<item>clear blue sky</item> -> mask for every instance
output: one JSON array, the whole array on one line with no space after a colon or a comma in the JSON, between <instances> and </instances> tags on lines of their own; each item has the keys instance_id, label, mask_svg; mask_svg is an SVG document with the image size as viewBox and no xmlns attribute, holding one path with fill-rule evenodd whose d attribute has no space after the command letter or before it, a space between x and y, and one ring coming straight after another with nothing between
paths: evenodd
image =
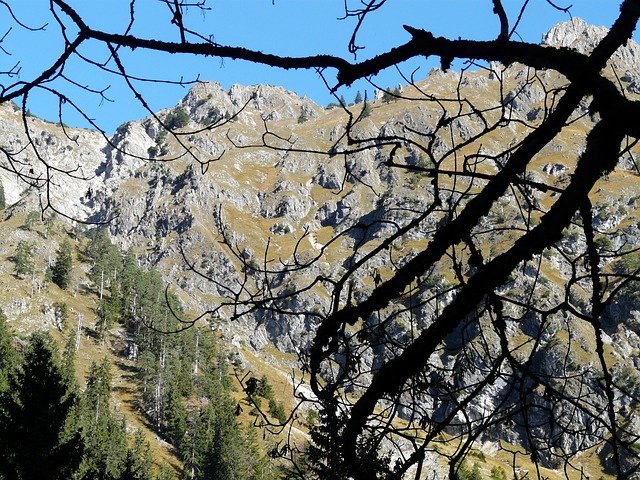
<instances>
[{"instance_id":1,"label":"clear blue sky","mask_svg":"<svg viewBox=\"0 0 640 480\"><path fill-rule=\"evenodd\" d=\"M262 0L207 0L211 10L204 15L191 8L186 23L201 34L212 35L216 42L290 56L300 56L324 53L354 60L346 48L356 19L337 20L344 15L344 0ZM492 12L492 0L388 0L387 4L369 16L358 37L358 44L367 47L358 53L358 60L364 60L410 39L401 25L406 24L451 38L494 39L499 31L498 20ZM162 54L139 50L121 52L130 74L168 80L189 80L197 78L216 81L227 88L236 83L247 85L261 83L280 85L325 105L333 100L316 72L283 70L254 65L247 62ZM13 27L0 45L8 53L0 52L0 71L6 71L19 60L21 67L20 81L29 81L55 60L62 49L59 28L48 13L48 0L8 0L17 16L31 27L49 24L44 32L27 32L13 25L6 11L0 5L0 36ZM69 63L65 74L76 82L98 89L109 87L106 95L117 101L101 103L98 97L85 94L75 87L59 82L54 86L62 89L108 132L113 132L120 123L147 116L147 112L137 103L121 80L100 74L99 70L76 59ZM122 34L128 22L130 0L68 0L92 27ZM178 41L178 31L169 25L170 17L167 7L157 0L137 0L136 21L133 33L142 37ZM523 40L537 42L555 23L569 19L569 15L553 10L545 0L531 0L518 33ZM610 26L617 14L619 2L614 0L573 0L572 15L581 17L591 24ZM136 84L154 111L175 105L186 93L187 89L149 84ZM29 107L35 115L57 121L58 106L49 95L39 94L30 98ZM422 60L401 67L405 75L419 67L416 78L423 78L436 63ZM375 81L382 86L392 86L401 82L396 70L382 73ZM87 44L81 53L103 62L109 57L103 49ZM358 89L372 91L372 87L361 83L338 91L350 102ZM86 122L65 106L64 121L70 125L86 126ZM523 0L507 0L512 21ZM352 7L360 6L360 0L347 0ZM561 6L570 3L566 0L554 0ZM0 77L4 87L9 83L8 78ZM327 71L327 79L333 81L332 72Z\"/></svg>"}]
</instances>

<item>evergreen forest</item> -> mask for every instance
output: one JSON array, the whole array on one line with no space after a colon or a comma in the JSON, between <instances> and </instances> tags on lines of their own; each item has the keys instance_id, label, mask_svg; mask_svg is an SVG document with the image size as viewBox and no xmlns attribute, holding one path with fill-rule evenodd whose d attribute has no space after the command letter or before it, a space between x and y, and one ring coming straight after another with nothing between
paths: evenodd
<instances>
[{"instance_id":1,"label":"evergreen forest","mask_svg":"<svg viewBox=\"0 0 640 480\"><path fill-rule=\"evenodd\" d=\"M131 428L113 400L115 390L112 361L106 357L92 361L84 378L77 377L76 356L82 326L70 325L68 308L65 303L55 306L62 339L56 339L51 332L39 330L27 336L17 336L10 330L5 313L0 311L0 452L0 479L146 480L151 479L278 479L283 474L264 452L256 427L239 419L240 411L259 401L260 394L276 405L271 408L282 418L284 409L276 402L266 377L261 380L253 399L239 400L239 384L232 374L229 352L220 347L216 333L212 329L183 323L180 303L167 289L158 272L141 269L133 252L122 253L111 242L105 230L97 230L90 234L81 253L89 268L88 276L95 288L97 321L88 341L103 344L112 330L122 329L129 341L122 354L129 358L127 368L139 386L132 400L150 428L161 440L169 444L179 463L172 465L164 464L154 457L149 441L141 430ZM58 288L68 288L74 263L72 243L66 238L52 267L45 273ZM16 277L33 273L32 245L19 244L14 258Z\"/></svg>"}]
</instances>

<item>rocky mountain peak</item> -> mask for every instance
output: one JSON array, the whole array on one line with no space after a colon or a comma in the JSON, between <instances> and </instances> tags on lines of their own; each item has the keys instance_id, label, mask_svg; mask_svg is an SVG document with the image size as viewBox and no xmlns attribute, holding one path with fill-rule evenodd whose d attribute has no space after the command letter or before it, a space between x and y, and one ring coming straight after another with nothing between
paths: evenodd
<instances>
[{"instance_id":1,"label":"rocky mountain peak","mask_svg":"<svg viewBox=\"0 0 640 480\"><path fill-rule=\"evenodd\" d=\"M234 113L242 109L257 111L265 115L271 120L276 120L284 118L298 118L302 111L309 117L316 117L324 109L309 99L300 97L296 94L281 87L263 84L248 86L237 84L232 85L229 90L224 90L218 82L203 81L194 85L178 106L186 109L191 115L196 117L200 114L208 115L212 108L219 112L227 112ZM210 115L209 120L213 120Z\"/></svg>"},{"instance_id":2,"label":"rocky mountain peak","mask_svg":"<svg viewBox=\"0 0 640 480\"><path fill-rule=\"evenodd\" d=\"M589 25L582 19L578 17L574 17L570 20L565 22L561 22L552 27L550 31L543 35L541 45L570 48L581 53L590 53L604 37L608 31L605 27L599 26Z\"/></svg>"},{"instance_id":3,"label":"rocky mountain peak","mask_svg":"<svg viewBox=\"0 0 640 480\"><path fill-rule=\"evenodd\" d=\"M579 17L573 17L571 20L558 23L548 32L542 36L541 44L546 46L561 47L572 49L584 54L590 54L609 31L605 26L595 26L589 24ZM618 49L612 58L612 65L625 73L632 72L637 69L637 65L640 60L640 45L631 39L627 44Z\"/></svg>"}]
</instances>

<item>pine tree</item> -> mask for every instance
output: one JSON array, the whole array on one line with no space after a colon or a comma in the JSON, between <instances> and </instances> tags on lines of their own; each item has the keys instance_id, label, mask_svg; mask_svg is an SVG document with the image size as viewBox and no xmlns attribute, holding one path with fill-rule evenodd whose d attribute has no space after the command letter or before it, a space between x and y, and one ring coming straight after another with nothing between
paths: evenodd
<instances>
[{"instance_id":1,"label":"pine tree","mask_svg":"<svg viewBox=\"0 0 640 480\"><path fill-rule=\"evenodd\" d=\"M0 181L0 209L2 209L6 208L6 200L4 186L2 181Z\"/></svg>"},{"instance_id":2,"label":"pine tree","mask_svg":"<svg viewBox=\"0 0 640 480\"><path fill-rule=\"evenodd\" d=\"M99 300L97 309L98 319L96 326L99 335L102 340L104 340L109 331L122 315L123 305L122 295L119 284L115 282L112 282L109 288L109 295Z\"/></svg>"},{"instance_id":3,"label":"pine tree","mask_svg":"<svg viewBox=\"0 0 640 480\"><path fill-rule=\"evenodd\" d=\"M118 480L153 480L152 467L153 461L149 443L145 440L142 432L137 429L133 439L131 448L128 448L123 471Z\"/></svg>"},{"instance_id":4,"label":"pine tree","mask_svg":"<svg viewBox=\"0 0 640 480\"><path fill-rule=\"evenodd\" d=\"M17 245L15 256L13 258L14 264L15 262L14 271L15 275L21 278L25 278L32 275L35 271L35 263L33 257L35 247L33 243L22 240Z\"/></svg>"},{"instance_id":5,"label":"pine tree","mask_svg":"<svg viewBox=\"0 0 640 480\"><path fill-rule=\"evenodd\" d=\"M9 377L15 366L16 360L16 353L14 347L13 348L12 336L8 327L7 318L3 310L0 307L0 397L9 390ZM0 409L2 404L0 401Z\"/></svg>"},{"instance_id":6,"label":"pine tree","mask_svg":"<svg viewBox=\"0 0 640 480\"><path fill-rule=\"evenodd\" d=\"M166 411L166 427L165 431L168 439L174 446L177 450L183 450L185 439L185 435L187 431L188 413L183 401L182 397L177 394L177 389L172 389L168 397Z\"/></svg>"},{"instance_id":7,"label":"pine tree","mask_svg":"<svg viewBox=\"0 0 640 480\"><path fill-rule=\"evenodd\" d=\"M363 108L361 112L361 116L362 118L366 118L370 116L372 112L372 108L369 103L368 103L365 99Z\"/></svg>"},{"instance_id":8,"label":"pine tree","mask_svg":"<svg viewBox=\"0 0 640 480\"><path fill-rule=\"evenodd\" d=\"M71 280L71 275L73 266L72 247L69 241L66 238L61 247L61 249L52 268L52 281L61 288L66 289L70 286Z\"/></svg>"},{"instance_id":9,"label":"pine tree","mask_svg":"<svg viewBox=\"0 0 640 480\"><path fill-rule=\"evenodd\" d=\"M63 375L70 389L77 391L78 387L75 370L76 346L76 332L72 329L66 340L64 350L62 356L61 366Z\"/></svg>"},{"instance_id":10,"label":"pine tree","mask_svg":"<svg viewBox=\"0 0 640 480\"><path fill-rule=\"evenodd\" d=\"M23 227L27 230L34 230L37 225L42 222L42 212L35 210L28 213Z\"/></svg>"},{"instance_id":11,"label":"pine tree","mask_svg":"<svg viewBox=\"0 0 640 480\"><path fill-rule=\"evenodd\" d=\"M82 447L81 437L77 431L70 431L66 428L67 420L75 401L75 396L70 390L60 367L58 351L54 340L49 333L36 332L30 338L21 370L10 378L10 391L2 397L0 412L0 473L4 478L37 479L68 479L81 461Z\"/></svg>"},{"instance_id":12,"label":"pine tree","mask_svg":"<svg viewBox=\"0 0 640 480\"><path fill-rule=\"evenodd\" d=\"M355 97L354 103L357 104L361 103L363 100L363 98L359 90L358 90Z\"/></svg>"},{"instance_id":13,"label":"pine tree","mask_svg":"<svg viewBox=\"0 0 640 480\"><path fill-rule=\"evenodd\" d=\"M122 269L122 257L117 247L113 245L105 228L97 231L90 236L90 241L86 250L87 255L92 259L93 264L88 276L94 284L99 290L100 298L102 298L104 289L117 279L118 275Z\"/></svg>"},{"instance_id":14,"label":"pine tree","mask_svg":"<svg viewBox=\"0 0 640 480\"><path fill-rule=\"evenodd\" d=\"M125 469L127 454L127 445L126 426L123 419L118 416L112 409L110 403L112 375L109 360L105 357L100 363L92 362L87 378L87 384L80 403L79 421L82 427L85 444L85 452L77 477L83 480L100 479L119 480Z\"/></svg>"},{"instance_id":15,"label":"pine tree","mask_svg":"<svg viewBox=\"0 0 640 480\"><path fill-rule=\"evenodd\" d=\"M64 302L55 302L54 305L54 313L56 321L56 325L58 329L62 332L65 328L69 317L69 310L68 305Z\"/></svg>"}]
</instances>

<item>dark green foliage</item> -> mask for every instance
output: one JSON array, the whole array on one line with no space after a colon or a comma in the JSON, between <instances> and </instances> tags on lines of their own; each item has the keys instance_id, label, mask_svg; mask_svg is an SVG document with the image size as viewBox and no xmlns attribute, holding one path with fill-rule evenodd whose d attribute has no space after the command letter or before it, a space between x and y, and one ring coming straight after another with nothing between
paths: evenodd
<instances>
[{"instance_id":1,"label":"dark green foliage","mask_svg":"<svg viewBox=\"0 0 640 480\"><path fill-rule=\"evenodd\" d=\"M615 262L613 265L613 269L615 273L622 274L632 274L639 270L640 270L640 251L634 251L626 253L617 260Z\"/></svg>"},{"instance_id":2,"label":"dark green foliage","mask_svg":"<svg viewBox=\"0 0 640 480\"><path fill-rule=\"evenodd\" d=\"M269 400L269 413L282 424L286 422L287 416L283 404L273 398Z\"/></svg>"},{"instance_id":3,"label":"dark green foliage","mask_svg":"<svg viewBox=\"0 0 640 480\"><path fill-rule=\"evenodd\" d=\"M88 374L86 388L81 399L77 420L82 429L85 451L77 476L81 479L109 479L118 480L125 469L125 464L127 456L127 448L126 427L123 420L111 409L110 400L112 379L109 362L106 357L100 364L94 362L91 366Z\"/></svg>"},{"instance_id":4,"label":"dark green foliage","mask_svg":"<svg viewBox=\"0 0 640 480\"><path fill-rule=\"evenodd\" d=\"M281 423L286 422L287 416L282 402L277 401L272 387L268 381L267 377L263 375L256 385L255 391L252 396L252 400L259 409L260 407L260 399L255 396L259 396L268 400L268 404L269 414Z\"/></svg>"},{"instance_id":5,"label":"dark green foliage","mask_svg":"<svg viewBox=\"0 0 640 480\"><path fill-rule=\"evenodd\" d=\"M158 134L156 138L156 144L159 146L165 143L167 138L168 133L167 130L161 130Z\"/></svg>"},{"instance_id":6,"label":"dark green foliage","mask_svg":"<svg viewBox=\"0 0 640 480\"><path fill-rule=\"evenodd\" d=\"M6 200L4 187L3 182L0 181L0 209L2 209L6 208Z\"/></svg>"},{"instance_id":7,"label":"dark green foliage","mask_svg":"<svg viewBox=\"0 0 640 480\"><path fill-rule=\"evenodd\" d=\"M13 260L15 265L14 270L15 275L21 278L25 278L32 275L35 271L35 264L33 256L35 248L33 243L22 240L18 243Z\"/></svg>"},{"instance_id":8,"label":"dark green foliage","mask_svg":"<svg viewBox=\"0 0 640 480\"><path fill-rule=\"evenodd\" d=\"M363 98L360 92L361 91L357 91L354 101L355 104L358 104L362 102L363 100Z\"/></svg>"},{"instance_id":9,"label":"dark green foliage","mask_svg":"<svg viewBox=\"0 0 640 480\"><path fill-rule=\"evenodd\" d=\"M75 401L75 396L70 389L60 366L59 357L55 342L49 334L40 332L31 335L21 368L10 379L10 392L5 392L0 401L0 469L0 473L4 478L33 479L68 479L80 462L82 452L80 434L75 430L66 428L67 420Z\"/></svg>"},{"instance_id":10,"label":"dark green foliage","mask_svg":"<svg viewBox=\"0 0 640 480\"><path fill-rule=\"evenodd\" d=\"M128 448L123 471L118 480L150 480L154 478L152 474L152 468L153 460L148 442L145 440L142 432L139 429L134 436L131 448Z\"/></svg>"},{"instance_id":11,"label":"dark green foliage","mask_svg":"<svg viewBox=\"0 0 640 480\"><path fill-rule=\"evenodd\" d=\"M66 289L70 286L71 280L71 276L73 265L72 247L69 241L65 239L63 243L53 266L51 270L52 274L52 281L62 289Z\"/></svg>"},{"instance_id":12,"label":"dark green foliage","mask_svg":"<svg viewBox=\"0 0 640 480\"><path fill-rule=\"evenodd\" d=\"M275 398L274 395L273 389L266 376L264 374L258 382L256 390L256 394L265 398L270 399Z\"/></svg>"},{"instance_id":13,"label":"dark green foliage","mask_svg":"<svg viewBox=\"0 0 640 480\"><path fill-rule=\"evenodd\" d=\"M189 117L186 111L181 108L179 108L174 111L170 112L165 119L165 124L166 128L170 130L179 129L184 127L188 125L189 121Z\"/></svg>"},{"instance_id":14,"label":"dark green foliage","mask_svg":"<svg viewBox=\"0 0 640 480\"><path fill-rule=\"evenodd\" d=\"M365 99L363 108L361 112L361 118L365 118L369 117L372 113L372 107Z\"/></svg>"},{"instance_id":15,"label":"dark green foliage","mask_svg":"<svg viewBox=\"0 0 640 480\"><path fill-rule=\"evenodd\" d=\"M211 480L226 480L232 478L240 480L255 478L253 469L258 459L255 451L248 446L246 436L237 423L233 409L234 405L230 398L226 396L216 398L221 402L212 402L205 408L201 412L196 432L197 446L198 474L196 478Z\"/></svg>"},{"instance_id":16,"label":"dark green foliage","mask_svg":"<svg viewBox=\"0 0 640 480\"><path fill-rule=\"evenodd\" d=\"M44 235L46 239L49 236L54 233L55 229L56 218L57 216L55 212L53 212L50 214L45 216L44 219L45 231Z\"/></svg>"},{"instance_id":17,"label":"dark green foliage","mask_svg":"<svg viewBox=\"0 0 640 480\"><path fill-rule=\"evenodd\" d=\"M455 476L456 480L482 480L483 478L478 466L475 462L473 466L470 470L466 462L463 461L457 470Z\"/></svg>"},{"instance_id":18,"label":"dark green foliage","mask_svg":"<svg viewBox=\"0 0 640 480\"><path fill-rule=\"evenodd\" d=\"M491 474L490 476L491 480L507 480L507 476L505 471L502 467L494 466L491 470Z\"/></svg>"},{"instance_id":19,"label":"dark green foliage","mask_svg":"<svg viewBox=\"0 0 640 480\"><path fill-rule=\"evenodd\" d=\"M309 118L307 112L303 109L301 109L300 114L297 120L298 124L302 124L306 122Z\"/></svg>"},{"instance_id":20,"label":"dark green foliage","mask_svg":"<svg viewBox=\"0 0 640 480\"><path fill-rule=\"evenodd\" d=\"M124 135L128 131L130 124L130 122L126 122L119 125L116 130L116 133L120 135Z\"/></svg>"},{"instance_id":21,"label":"dark green foliage","mask_svg":"<svg viewBox=\"0 0 640 480\"><path fill-rule=\"evenodd\" d=\"M215 123L221 120L221 119L225 117L223 116L218 108L214 106L210 108L208 112L206 117L204 119L204 123L208 124Z\"/></svg>"},{"instance_id":22,"label":"dark green foliage","mask_svg":"<svg viewBox=\"0 0 640 480\"><path fill-rule=\"evenodd\" d=\"M345 419L337 416L334 409L328 408L321 408L319 411L317 426L310 431L312 441L309 445L307 451L307 467L313 474L310 478L331 478L337 480L344 480L352 478L347 472L343 462L343 458L341 450L336 448L332 440L338 434L345 422Z\"/></svg>"},{"instance_id":23,"label":"dark green foliage","mask_svg":"<svg viewBox=\"0 0 640 480\"><path fill-rule=\"evenodd\" d=\"M99 288L100 294L104 287L110 285L111 281L116 278L118 271L122 269L122 255L116 246L112 244L106 229L93 231L89 236L90 240L87 246L85 254L91 259L92 265L88 275L90 280Z\"/></svg>"},{"instance_id":24,"label":"dark green foliage","mask_svg":"<svg viewBox=\"0 0 640 480\"><path fill-rule=\"evenodd\" d=\"M9 379L10 373L14 370L15 364L17 360L15 351L12 342L12 336L8 327L6 315L0 307L0 400L3 394L9 390ZM2 404L0 401L0 409L2 408ZM0 416L2 415L0 411Z\"/></svg>"},{"instance_id":25,"label":"dark green foliage","mask_svg":"<svg viewBox=\"0 0 640 480\"><path fill-rule=\"evenodd\" d=\"M387 89L383 91L382 99L383 103L389 103L392 101L397 102L401 94L400 89L397 87L392 90L391 89Z\"/></svg>"},{"instance_id":26,"label":"dark green foliage","mask_svg":"<svg viewBox=\"0 0 640 480\"><path fill-rule=\"evenodd\" d=\"M638 283L637 276L640 269L640 251L632 251L626 253L613 263L612 269L614 273L624 276L637 275L633 279L623 287L622 294L634 301L637 301L640 297L640 291L638 288Z\"/></svg>"},{"instance_id":27,"label":"dark green foliage","mask_svg":"<svg viewBox=\"0 0 640 480\"><path fill-rule=\"evenodd\" d=\"M92 234L86 253L93 263L89 277L103 294L97 307L99 333L104 337L114 322L121 322L137 344L137 367L140 389L141 409L146 412L150 425L173 445L188 472L192 472L195 479L235 478L240 480L254 478L260 455L255 450L255 442L244 433L235 414L237 402L229 395L231 387L226 358L218 352L213 332L195 327L177 333L184 325L177 317L185 315L176 296L166 292L165 285L157 270L145 271L139 267L135 256L130 252L123 257L110 242L105 231ZM82 422L88 452L81 468L83 478L113 478L119 480L134 478L147 478L141 463L148 457L143 448L123 449L124 428L109 406L110 380L107 361L92 366L82 404ZM263 393L272 395L272 390L265 378L260 384Z\"/></svg>"},{"instance_id":28,"label":"dark green foliage","mask_svg":"<svg viewBox=\"0 0 640 480\"><path fill-rule=\"evenodd\" d=\"M67 338L62 356L61 366L63 375L70 389L77 390L76 372L75 368L76 346L76 332L71 331Z\"/></svg>"},{"instance_id":29,"label":"dark green foliage","mask_svg":"<svg viewBox=\"0 0 640 480\"><path fill-rule=\"evenodd\" d=\"M601 251L611 251L613 248L613 244L609 237L608 237L604 235L597 237L594 242L595 246Z\"/></svg>"},{"instance_id":30,"label":"dark green foliage","mask_svg":"<svg viewBox=\"0 0 640 480\"><path fill-rule=\"evenodd\" d=\"M57 328L61 331L63 331L67 323L69 316L69 312L68 305L64 302L55 302L54 305L54 312L56 323Z\"/></svg>"},{"instance_id":31,"label":"dark green foliage","mask_svg":"<svg viewBox=\"0 0 640 480\"><path fill-rule=\"evenodd\" d=\"M101 339L105 339L107 334L110 330L118 321L122 316L123 299L118 283L112 283L109 288L109 295L99 300L96 310L97 316L97 320L96 325L98 333Z\"/></svg>"}]
</instances>

